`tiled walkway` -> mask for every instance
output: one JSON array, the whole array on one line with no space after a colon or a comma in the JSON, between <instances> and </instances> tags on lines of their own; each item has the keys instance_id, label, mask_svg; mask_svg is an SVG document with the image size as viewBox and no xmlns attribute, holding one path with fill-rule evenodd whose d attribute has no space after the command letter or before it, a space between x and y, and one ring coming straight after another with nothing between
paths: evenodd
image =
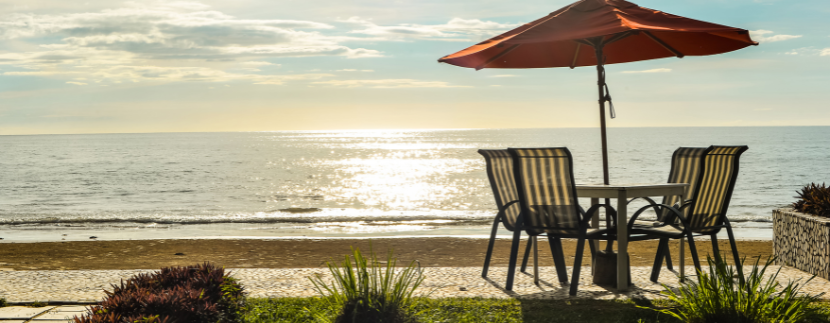
<instances>
[{"instance_id":1,"label":"tiled walkway","mask_svg":"<svg viewBox=\"0 0 830 323\"><path fill-rule=\"evenodd\" d=\"M140 272L150 272L150 270L69 270L65 271L0 271L0 297L14 303L47 302L96 302L104 297L103 289L114 283ZM431 297L473 297L563 299L568 298L568 285L560 284L552 267L541 267L540 272L540 286L535 286L531 274L518 273L513 291L506 291L502 288L506 277L506 267L492 267L487 279L480 277L481 267L429 267L424 269L426 280L419 290ZM249 297L305 297L318 295L307 277L317 274L328 275L327 269L317 268L298 268L294 269L230 269L244 287ZM645 298L660 298L661 285L648 281L650 267L632 267L632 277L634 286L628 293L618 293L612 289L591 284L590 267L583 267L583 273L577 298L609 299L630 297ZM82 307L55 307L30 308L14 307L0 308L0 323L19 322L65 322L64 317L79 314ZM813 294L830 291L830 281L817 278L804 287L803 291ZM808 279L809 275L795 269L783 267L778 279L784 285L789 279ZM674 287L679 283L674 273L662 270L659 282ZM687 267L687 273L693 272L693 267ZM779 267L768 269L769 274ZM572 268L567 268L570 276Z\"/></svg>"}]
</instances>

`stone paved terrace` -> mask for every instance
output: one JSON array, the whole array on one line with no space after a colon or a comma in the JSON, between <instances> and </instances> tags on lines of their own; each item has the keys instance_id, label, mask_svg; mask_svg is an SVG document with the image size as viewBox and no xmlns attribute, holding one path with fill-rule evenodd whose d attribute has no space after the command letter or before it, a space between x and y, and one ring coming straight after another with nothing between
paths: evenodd
<instances>
[{"instance_id":1,"label":"stone paved terrace","mask_svg":"<svg viewBox=\"0 0 830 323\"><path fill-rule=\"evenodd\" d=\"M12 303L48 302L53 303L91 303L99 301L104 297L103 289L114 283L140 272L149 272L153 270L68 270L64 271L0 271L0 297ZM495 267L490 270L489 279L480 278L481 267L426 267L424 271L426 279L420 290L424 292L432 291L429 297L465 297L555 299L568 299L568 285L561 285L558 281L553 267L540 267L540 286L535 286L531 274L518 273L513 291L506 291L502 288L506 275L506 267ZM240 279L249 297L306 297L317 295L307 277L316 274L328 275L328 270L323 268L297 268L293 269L231 269L234 276ZM632 267L633 286L628 293L618 293L611 289L591 284L591 274L583 274L580 280L580 288L577 298L610 299L632 297L641 298L659 298L662 285L648 281L650 267ZM82 311L82 306L49 306L41 308L6 307L0 309L0 323L22 322L63 322ZM784 284L791 279L809 279L809 274L783 266L778 281ZM830 291L830 281L816 278L802 290L812 294ZM678 280L673 272L663 269L658 282L677 287ZM590 273L590 267L583 267L583 273ZM775 271L778 267L768 269L768 275ZM693 267L687 267L687 273L693 272ZM824 299L830 299L830 295L824 295ZM568 273L572 272L569 266Z\"/></svg>"},{"instance_id":2,"label":"stone paved terrace","mask_svg":"<svg viewBox=\"0 0 830 323\"><path fill-rule=\"evenodd\" d=\"M45 302L97 302L105 296L102 290L139 272L149 272L153 270L66 270L62 271L0 271L0 297L12 303ZM551 299L568 298L568 286L559 284L553 267L540 267L540 286L533 285L532 274L518 273L513 291L509 292L502 289L506 276L506 267L495 267L490 270L489 279L480 278L481 267L425 267L424 271L426 279L420 291L433 291L430 297L446 297L547 298ZM296 268L292 269L230 269L235 277L239 279L250 297L306 297L317 295L307 277L316 274L328 275L328 268ZM661 285L648 281L650 267L633 267L631 276L635 286L627 293L618 293L611 289L591 284L590 267L583 267L578 298L589 298L660 297ZM808 279L810 275L788 267L783 267L778 281L785 283L791 279ZM816 277L803 289L811 293L830 291L830 282ZM658 282L677 287L678 280L674 273L664 269ZM687 267L687 273L693 272L693 267ZM568 267L569 276L573 270ZM768 273L779 267L773 267Z\"/></svg>"}]
</instances>

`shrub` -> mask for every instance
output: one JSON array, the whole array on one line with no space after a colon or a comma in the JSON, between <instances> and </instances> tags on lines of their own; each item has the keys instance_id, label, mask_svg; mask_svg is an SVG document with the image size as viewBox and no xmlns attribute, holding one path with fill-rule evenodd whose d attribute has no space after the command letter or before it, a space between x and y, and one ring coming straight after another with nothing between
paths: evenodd
<instances>
[{"instance_id":1,"label":"shrub","mask_svg":"<svg viewBox=\"0 0 830 323\"><path fill-rule=\"evenodd\" d=\"M685 322L695 323L710 322L762 323L771 322L799 322L810 316L816 308L809 306L825 293L810 295L799 292L802 286L795 281L790 281L782 291L776 290L779 285L776 279L780 271L780 267L768 280L764 281L764 274L775 258L768 258L767 262L759 269L759 256L748 275L735 270L718 256L714 261L708 256L709 272L698 271L697 281L681 286L677 293L664 284L664 293L675 306L657 311L671 315ZM812 276L805 284L816 277Z\"/></svg>"},{"instance_id":2,"label":"shrub","mask_svg":"<svg viewBox=\"0 0 830 323\"><path fill-rule=\"evenodd\" d=\"M819 216L830 217L830 187L826 187L824 183L820 186L814 183L811 183L801 189L801 192L797 192L799 200L792 204L792 207L799 212L811 214Z\"/></svg>"},{"instance_id":3,"label":"shrub","mask_svg":"<svg viewBox=\"0 0 830 323\"><path fill-rule=\"evenodd\" d=\"M8 304L5 298L0 298L0 307L4 307L8 306Z\"/></svg>"},{"instance_id":4,"label":"shrub","mask_svg":"<svg viewBox=\"0 0 830 323\"><path fill-rule=\"evenodd\" d=\"M419 266L414 261L404 268L396 271L396 259L392 257L392 251L388 253L386 264L382 268L373 251L369 259L365 258L357 248L352 248L352 257L346 255L341 268L330 262L326 264L335 280L329 284L318 275L310 279L318 292L326 298L329 303L330 309L341 309L332 311L338 313L333 321L337 323L365 322L384 323L415 322L415 318L406 310L411 304L413 292L423 282L424 278ZM325 315L317 314L315 318L325 321L330 321Z\"/></svg>"},{"instance_id":5,"label":"shrub","mask_svg":"<svg viewBox=\"0 0 830 323\"><path fill-rule=\"evenodd\" d=\"M74 323L125 323L141 322L145 323L186 322L208 322L226 323L241 322L241 310L244 306L243 289L235 279L226 275L223 268L218 268L208 263L201 265L182 267L167 267L150 274L139 274L118 285L112 284L113 292L105 291L107 296L100 305L91 307L86 315L74 319Z\"/></svg>"}]
</instances>

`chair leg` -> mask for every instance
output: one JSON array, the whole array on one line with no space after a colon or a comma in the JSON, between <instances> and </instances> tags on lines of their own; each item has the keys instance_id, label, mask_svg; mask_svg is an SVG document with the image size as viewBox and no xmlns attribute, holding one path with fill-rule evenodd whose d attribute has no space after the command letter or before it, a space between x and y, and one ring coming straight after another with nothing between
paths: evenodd
<instances>
[{"instance_id":1,"label":"chair leg","mask_svg":"<svg viewBox=\"0 0 830 323\"><path fill-rule=\"evenodd\" d=\"M597 243L601 240L588 240L587 243L588 244L591 255L591 261L589 265L591 266L591 274L592 276L596 274L595 262L596 260L596 246L599 244Z\"/></svg>"},{"instance_id":2,"label":"chair leg","mask_svg":"<svg viewBox=\"0 0 830 323\"><path fill-rule=\"evenodd\" d=\"M672 263L671 254L670 249L667 244L664 251L666 266L668 270L672 270L674 269Z\"/></svg>"},{"instance_id":3,"label":"chair leg","mask_svg":"<svg viewBox=\"0 0 830 323\"><path fill-rule=\"evenodd\" d=\"M730 224L727 222L726 228L732 251L735 263L736 269L737 267L738 272L743 273L742 268L742 263L738 252L737 247L732 229ZM739 277L743 277L742 273Z\"/></svg>"},{"instance_id":4,"label":"chair leg","mask_svg":"<svg viewBox=\"0 0 830 323\"><path fill-rule=\"evenodd\" d=\"M713 252L716 260L722 260L721 254L720 254L718 242L717 238L717 234L710 234L710 239L712 243Z\"/></svg>"},{"instance_id":5,"label":"chair leg","mask_svg":"<svg viewBox=\"0 0 830 323\"><path fill-rule=\"evenodd\" d=\"M570 288L569 295L574 296L577 294L579 279L581 262L582 260L584 249L584 245L586 240L584 236L580 236L578 240L576 249L576 253L574 261L572 280Z\"/></svg>"},{"instance_id":6,"label":"chair leg","mask_svg":"<svg viewBox=\"0 0 830 323\"><path fill-rule=\"evenodd\" d=\"M494 221L490 238L483 268L482 273L482 278L486 278L488 272L495 241L496 235L498 229L500 217L497 216Z\"/></svg>"},{"instance_id":7,"label":"chair leg","mask_svg":"<svg viewBox=\"0 0 830 323\"><path fill-rule=\"evenodd\" d=\"M593 261L596 255L596 244L595 242L600 240L589 240L587 241L591 253L592 263L593 265Z\"/></svg>"},{"instance_id":8,"label":"chair leg","mask_svg":"<svg viewBox=\"0 0 830 323\"><path fill-rule=\"evenodd\" d=\"M534 284L538 286L539 284L539 276L538 255L538 236L533 236L532 238L533 250L533 254Z\"/></svg>"},{"instance_id":9,"label":"chair leg","mask_svg":"<svg viewBox=\"0 0 830 323\"><path fill-rule=\"evenodd\" d=\"M690 253L691 254L696 271L701 271L701 267L696 248L694 243L694 239L692 233L689 233L688 238Z\"/></svg>"},{"instance_id":10,"label":"chair leg","mask_svg":"<svg viewBox=\"0 0 830 323\"><path fill-rule=\"evenodd\" d=\"M657 282L661 268L663 259L667 254L666 250L668 249L668 238L663 238L659 240L659 241L657 250L650 279L653 282Z\"/></svg>"},{"instance_id":11,"label":"chair leg","mask_svg":"<svg viewBox=\"0 0 830 323\"><path fill-rule=\"evenodd\" d=\"M530 253L532 246L533 236L529 236L528 239L526 246L522 263L520 271L524 273L526 272L526 269Z\"/></svg>"},{"instance_id":12,"label":"chair leg","mask_svg":"<svg viewBox=\"0 0 830 323\"><path fill-rule=\"evenodd\" d=\"M558 278L560 282L565 283L568 279L566 269L566 265L563 252L561 240L562 239L549 236L548 235L548 239Z\"/></svg>"},{"instance_id":13,"label":"chair leg","mask_svg":"<svg viewBox=\"0 0 830 323\"><path fill-rule=\"evenodd\" d=\"M505 290L512 290L516 268L517 258L519 250L519 243L521 238L521 234L522 230L518 228L521 227L517 225L517 227L514 232L509 260L508 269L508 274L507 281L505 285Z\"/></svg>"}]
</instances>

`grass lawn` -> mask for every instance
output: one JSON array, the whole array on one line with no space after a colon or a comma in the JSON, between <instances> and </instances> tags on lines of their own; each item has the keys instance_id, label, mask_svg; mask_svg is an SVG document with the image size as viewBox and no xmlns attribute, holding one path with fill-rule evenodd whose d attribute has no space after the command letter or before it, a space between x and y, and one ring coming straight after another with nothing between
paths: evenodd
<instances>
[{"instance_id":1,"label":"grass lawn","mask_svg":"<svg viewBox=\"0 0 830 323\"><path fill-rule=\"evenodd\" d=\"M619 322L681 322L673 317L648 309L639 308L636 306L657 307L668 305L666 301L631 300L527 300L505 299L455 298L444 299L416 299L412 310L423 323L444 323L457 322L461 323L498 322L512 323L553 322L581 323L596 322L608 323ZM272 299L249 299L249 309L245 316L245 322L256 323L287 322L314 322L313 318L306 309L318 309L325 308L326 304L321 298L276 298ZM818 323L830 322L830 302L823 302L815 304L826 314L809 321Z\"/></svg>"},{"instance_id":2,"label":"grass lawn","mask_svg":"<svg viewBox=\"0 0 830 323\"><path fill-rule=\"evenodd\" d=\"M637 308L635 302L629 300L625 301L580 300L564 301L467 298L449 298L445 299L416 299L412 310L423 323L432 322L476 322L601 322L605 323L616 322L637 322L640 318L645 322L680 322L670 316L647 309ZM245 315L245 321L253 323L278 322L313 322L313 317L304 309L325 308L325 302L319 298L276 298L274 299L249 299L249 312ZM644 300L640 305L647 306L658 306Z\"/></svg>"}]
</instances>

